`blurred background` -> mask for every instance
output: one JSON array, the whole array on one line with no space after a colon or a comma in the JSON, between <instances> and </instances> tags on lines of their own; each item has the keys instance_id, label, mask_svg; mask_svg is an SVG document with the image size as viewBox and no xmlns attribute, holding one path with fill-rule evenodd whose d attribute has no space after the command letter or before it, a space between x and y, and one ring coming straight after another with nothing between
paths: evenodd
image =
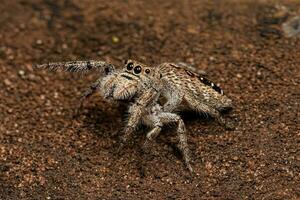
<instances>
[{"instance_id":1,"label":"blurred background","mask_svg":"<svg viewBox=\"0 0 300 200\"><path fill-rule=\"evenodd\" d=\"M277 1L269 0L205 0L193 1L157 0L153 1L121 0L0 0L0 199L296 199L300 197L299 127L300 73L299 67L300 61L299 52L300 2L296 0ZM141 129L120 157L116 152L119 136L118 129L124 125L126 105L112 105L102 100L101 96L96 96L85 103L84 109L78 119L72 119L80 95L98 75L94 73L82 77L71 74L34 70L33 65L47 62L91 59L109 61L121 67L123 59L134 59L153 65L163 62L186 62L206 72L209 79L219 84L234 103L234 110L225 117L234 122L236 128L233 132L225 130L214 122L197 116L185 117L195 176L191 177L183 165L183 161L174 147L177 142L173 129L166 129L152 146L153 152L146 154L139 152L145 138L145 130Z\"/></svg>"}]
</instances>

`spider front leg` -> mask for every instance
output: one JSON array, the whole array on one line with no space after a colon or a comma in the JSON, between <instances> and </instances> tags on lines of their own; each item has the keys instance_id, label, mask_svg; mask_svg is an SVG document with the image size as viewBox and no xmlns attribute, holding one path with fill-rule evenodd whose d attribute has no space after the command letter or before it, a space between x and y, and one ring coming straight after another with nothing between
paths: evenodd
<instances>
[{"instance_id":1,"label":"spider front leg","mask_svg":"<svg viewBox=\"0 0 300 200\"><path fill-rule=\"evenodd\" d=\"M92 70L96 70L104 72L106 75L114 71L115 69L114 65L111 64L104 61L100 61L88 60L86 61L75 61L59 62L49 63L37 65L34 67L38 68L42 68L40 69L46 68L53 71L60 70L62 70L72 72L86 72Z\"/></svg>"},{"instance_id":2,"label":"spider front leg","mask_svg":"<svg viewBox=\"0 0 300 200\"><path fill-rule=\"evenodd\" d=\"M145 113L145 107L146 107L150 104L157 99L157 91L153 88L146 90L137 100L129 109L129 117L126 128L125 127L125 132L122 138L121 139L121 143L119 147L119 153L124 146L127 142L130 137L137 127L142 117Z\"/></svg>"},{"instance_id":3,"label":"spider front leg","mask_svg":"<svg viewBox=\"0 0 300 200\"><path fill-rule=\"evenodd\" d=\"M130 107L129 110L130 116L127 125L125 129L124 134L121 138L119 146L117 151L119 155L120 154L128 140L131 136L132 134L135 130L138 125L140 120L142 116L142 107L140 106L141 105L136 103Z\"/></svg>"},{"instance_id":4,"label":"spider front leg","mask_svg":"<svg viewBox=\"0 0 300 200\"><path fill-rule=\"evenodd\" d=\"M83 106L84 101L89 97L95 93L100 89L101 83L101 79L99 79L91 85L81 96L79 101L79 105L76 109L75 112L74 117L76 117L80 114L79 113Z\"/></svg>"},{"instance_id":5,"label":"spider front leg","mask_svg":"<svg viewBox=\"0 0 300 200\"><path fill-rule=\"evenodd\" d=\"M142 108L141 104L137 103L134 104L134 105L130 107L129 111L130 115L127 125L124 132L125 132L122 138L122 143L125 144L137 127L139 123L142 116Z\"/></svg>"},{"instance_id":6,"label":"spider front leg","mask_svg":"<svg viewBox=\"0 0 300 200\"><path fill-rule=\"evenodd\" d=\"M104 98L106 98L111 95L113 89L116 81L116 72L112 71L109 72L105 74L107 75L105 77L101 77L89 87L89 89L84 92L81 96L80 100L79 105L75 112L75 117L78 116L79 112L82 107L85 100L92 95L98 91L100 91L102 94Z\"/></svg>"}]
</instances>

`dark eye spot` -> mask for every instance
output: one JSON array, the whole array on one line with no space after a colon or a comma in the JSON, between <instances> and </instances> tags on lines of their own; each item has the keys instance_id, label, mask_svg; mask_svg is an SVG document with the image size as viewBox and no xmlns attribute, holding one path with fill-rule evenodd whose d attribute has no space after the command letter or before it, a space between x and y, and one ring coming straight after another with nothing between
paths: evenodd
<instances>
[{"instance_id":1,"label":"dark eye spot","mask_svg":"<svg viewBox=\"0 0 300 200\"><path fill-rule=\"evenodd\" d=\"M149 74L150 73L150 69L146 69L145 72L145 73Z\"/></svg>"},{"instance_id":2,"label":"dark eye spot","mask_svg":"<svg viewBox=\"0 0 300 200\"><path fill-rule=\"evenodd\" d=\"M133 68L133 63L128 63L127 66L127 70L132 70Z\"/></svg>"},{"instance_id":3,"label":"dark eye spot","mask_svg":"<svg viewBox=\"0 0 300 200\"><path fill-rule=\"evenodd\" d=\"M142 70L140 66L136 66L134 69L134 73L137 74L139 74L141 71Z\"/></svg>"},{"instance_id":4,"label":"dark eye spot","mask_svg":"<svg viewBox=\"0 0 300 200\"><path fill-rule=\"evenodd\" d=\"M127 64L128 60L126 60L128 59L124 60L124 64Z\"/></svg>"}]
</instances>

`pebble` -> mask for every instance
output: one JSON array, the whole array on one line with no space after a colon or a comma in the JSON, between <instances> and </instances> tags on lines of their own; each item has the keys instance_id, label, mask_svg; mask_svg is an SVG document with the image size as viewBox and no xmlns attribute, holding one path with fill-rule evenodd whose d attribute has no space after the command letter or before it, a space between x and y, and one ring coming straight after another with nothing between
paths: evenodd
<instances>
[{"instance_id":1,"label":"pebble","mask_svg":"<svg viewBox=\"0 0 300 200\"><path fill-rule=\"evenodd\" d=\"M11 86L12 84L10 80L8 79L4 79L4 84L7 86Z\"/></svg>"},{"instance_id":2,"label":"pebble","mask_svg":"<svg viewBox=\"0 0 300 200\"><path fill-rule=\"evenodd\" d=\"M25 75L25 71L21 70L19 70L18 73L20 76L24 76Z\"/></svg>"},{"instance_id":3,"label":"pebble","mask_svg":"<svg viewBox=\"0 0 300 200\"><path fill-rule=\"evenodd\" d=\"M211 56L209 58L210 61L214 61L215 59L215 57Z\"/></svg>"},{"instance_id":4,"label":"pebble","mask_svg":"<svg viewBox=\"0 0 300 200\"><path fill-rule=\"evenodd\" d=\"M39 39L36 41L36 44L40 45L43 44L43 41Z\"/></svg>"},{"instance_id":5,"label":"pebble","mask_svg":"<svg viewBox=\"0 0 300 200\"><path fill-rule=\"evenodd\" d=\"M191 34L196 34L200 31L198 31L198 27L192 26L188 26L187 28L187 32Z\"/></svg>"},{"instance_id":6,"label":"pebble","mask_svg":"<svg viewBox=\"0 0 300 200\"><path fill-rule=\"evenodd\" d=\"M35 80L35 75L33 74L29 74L28 77L29 80Z\"/></svg>"},{"instance_id":7,"label":"pebble","mask_svg":"<svg viewBox=\"0 0 300 200\"><path fill-rule=\"evenodd\" d=\"M112 36L112 41L113 43L117 43L121 40L116 36Z\"/></svg>"},{"instance_id":8,"label":"pebble","mask_svg":"<svg viewBox=\"0 0 300 200\"><path fill-rule=\"evenodd\" d=\"M236 155L235 157L234 155L233 160L237 161L239 159Z\"/></svg>"},{"instance_id":9,"label":"pebble","mask_svg":"<svg viewBox=\"0 0 300 200\"><path fill-rule=\"evenodd\" d=\"M257 74L257 76L261 76L262 75L261 71L258 71Z\"/></svg>"},{"instance_id":10,"label":"pebble","mask_svg":"<svg viewBox=\"0 0 300 200\"><path fill-rule=\"evenodd\" d=\"M26 27L27 26L23 23L20 24L20 29L25 29Z\"/></svg>"},{"instance_id":11,"label":"pebble","mask_svg":"<svg viewBox=\"0 0 300 200\"><path fill-rule=\"evenodd\" d=\"M68 45L64 43L62 46L62 49L67 49L68 47Z\"/></svg>"}]
</instances>

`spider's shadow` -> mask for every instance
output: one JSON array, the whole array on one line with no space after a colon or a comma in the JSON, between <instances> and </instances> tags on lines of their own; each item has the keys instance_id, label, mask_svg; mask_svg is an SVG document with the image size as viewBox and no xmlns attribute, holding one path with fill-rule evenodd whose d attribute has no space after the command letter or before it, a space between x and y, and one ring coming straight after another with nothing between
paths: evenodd
<instances>
[{"instance_id":1,"label":"spider's shadow","mask_svg":"<svg viewBox=\"0 0 300 200\"><path fill-rule=\"evenodd\" d=\"M111 107L104 109L101 107L93 105L94 106L86 106L81 114L85 116L83 121L84 127L88 129L93 133L102 138L108 138L116 141L117 145L121 136L120 132L125 125L124 123L127 111L127 105L121 104L115 107ZM183 161L182 153L178 147L178 139L176 131L177 127L176 124L169 125L171 126L165 125L161 133L155 141L150 147L154 151L156 156L160 155L159 151L164 151L162 146L167 146L175 157L179 160ZM134 134L132 138L133 145L128 144L127 148L133 148L136 153L137 151L137 159L135 163L141 174L143 176L147 163L145 163L145 159L149 153L145 153L142 149L144 141L145 141L147 132L152 130L144 126L140 126L137 132L138 134ZM194 126L199 126L201 123L201 126L205 127L212 123L216 123L211 117L205 114L188 111L178 113L184 121L187 127L191 125ZM117 150L113 146L111 150L112 151ZM210 134L208 131L206 134ZM155 157L153 154L151 157ZM189 137L189 134L186 135Z\"/></svg>"},{"instance_id":2,"label":"spider's shadow","mask_svg":"<svg viewBox=\"0 0 300 200\"><path fill-rule=\"evenodd\" d=\"M89 106L85 106L80 115L84 117L83 121L84 125L83 126L93 132L100 137L109 138L113 139L118 140L121 135L119 134L125 126L125 120L127 112L127 106L122 103L113 107L108 107L111 109L102 109L104 108L95 105ZM205 126L214 121L211 117L203 113L198 113L190 111L178 112L187 126L192 125L196 125L198 122ZM176 143L170 142L169 137L176 137L176 124L165 125L162 131L157 138L157 142L171 147L176 155L180 155L179 150ZM142 124L137 131L138 132L143 134L133 134L133 141L139 138L142 136L145 140L146 133L151 130Z\"/></svg>"},{"instance_id":3,"label":"spider's shadow","mask_svg":"<svg viewBox=\"0 0 300 200\"><path fill-rule=\"evenodd\" d=\"M83 126L88 129L99 137L110 138L117 139L115 138L119 135L115 134L119 131L119 127L123 127L123 115L119 114L120 113L124 113L126 109L126 107L119 105L116 107L112 107L110 106L105 109L102 107L97 106L93 105L95 106L86 106L83 111L80 115L84 117L83 121L84 125Z\"/></svg>"}]
</instances>

